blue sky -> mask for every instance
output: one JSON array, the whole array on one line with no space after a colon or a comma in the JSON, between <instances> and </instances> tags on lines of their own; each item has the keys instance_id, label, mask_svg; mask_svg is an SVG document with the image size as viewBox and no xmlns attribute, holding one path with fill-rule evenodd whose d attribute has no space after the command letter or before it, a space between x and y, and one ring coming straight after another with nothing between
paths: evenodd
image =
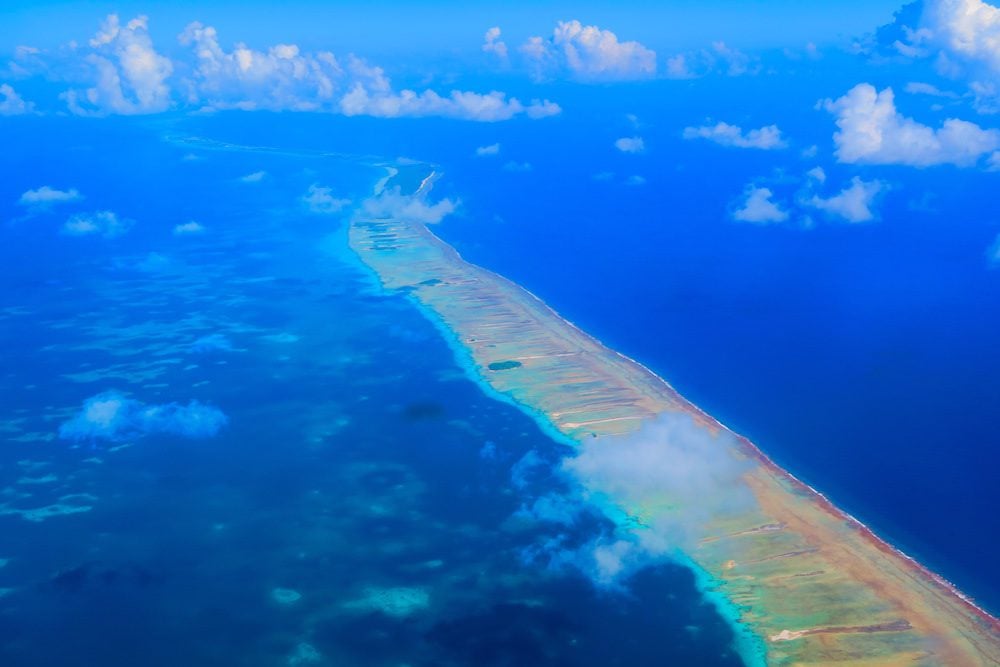
<instances>
[{"instance_id":1,"label":"blue sky","mask_svg":"<svg viewBox=\"0 0 1000 667\"><path fill-rule=\"evenodd\" d=\"M489 26L501 24L508 33L525 39L560 20L574 19L606 26L655 48L690 48L722 39L737 46L759 48L792 46L809 42L824 44L845 40L889 21L899 3L888 0L734 0L654 2L650 0L626 3L549 1L525 3L461 2L454 0L376 3L353 1L329 2L306 0L275 9L273 3L220 0L210 3L182 0L177 2L40 0L29 2L11 1L0 12L6 23L2 43L6 50L21 42L50 47L81 37L81 32L91 31L101 17L110 13L150 16L152 34L159 42L173 38L191 20L211 23L231 37L259 47L276 42L294 41L306 47L354 51L367 54L464 52L477 49L479 34Z\"/></svg>"}]
</instances>

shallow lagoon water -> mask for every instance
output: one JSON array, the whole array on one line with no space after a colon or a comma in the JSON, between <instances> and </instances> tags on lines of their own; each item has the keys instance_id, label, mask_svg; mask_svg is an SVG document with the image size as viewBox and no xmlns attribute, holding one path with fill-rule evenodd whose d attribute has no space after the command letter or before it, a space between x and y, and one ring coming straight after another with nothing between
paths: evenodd
<instances>
[{"instance_id":1,"label":"shallow lagoon water","mask_svg":"<svg viewBox=\"0 0 1000 667\"><path fill-rule=\"evenodd\" d=\"M0 468L1 542L0 651L5 665L450 665L740 664L729 648L732 631L695 589L691 572L671 564L643 571L624 589L600 590L571 568L554 568L533 556L538 545L558 537L569 544L586 542L605 528L595 517L568 529L519 518L521 506L562 487L542 466L517 465L527 459L552 463L566 452L515 407L493 400L465 376L436 330L402 295L381 294L345 255L337 216L310 215L296 198L311 182L336 183L340 196L361 197L385 171L364 160L223 150L155 142L139 170L102 161L90 147L61 145L70 131L36 153L36 160L76 160L87 207L112 208L137 220L130 234L116 239L78 239L57 235L65 211L41 212L3 228L2 343L12 354L1 379L5 400ZM130 434L114 441L61 441L55 432L90 396L113 389L149 405L196 400L224 411L229 422L214 438L186 439L162 433ZM175 237L170 230L192 218L205 226L202 236ZM265 169L269 178L249 191L240 174ZM24 261L23 243L50 248L38 260ZM144 190L141 207L133 188L119 192L105 184L124 182ZM170 192L154 186L168 172L177 184ZM107 137L121 141L137 128L127 124Z\"/></svg>"}]
</instances>

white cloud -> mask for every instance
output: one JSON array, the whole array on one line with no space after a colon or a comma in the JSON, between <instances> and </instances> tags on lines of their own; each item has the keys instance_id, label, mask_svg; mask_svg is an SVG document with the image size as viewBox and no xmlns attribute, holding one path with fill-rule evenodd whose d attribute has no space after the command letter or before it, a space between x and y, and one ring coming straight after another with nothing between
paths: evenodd
<instances>
[{"instance_id":1,"label":"white cloud","mask_svg":"<svg viewBox=\"0 0 1000 667\"><path fill-rule=\"evenodd\" d=\"M630 436L587 439L581 443L576 456L562 460L561 469L577 487L579 501L607 514L618 525L614 536L597 539L575 555L562 556L588 573L597 584L611 585L641 567L680 550L692 548L702 537L707 520L747 511L757 504L743 476L749 465L734 456L738 446L730 432L714 433L685 414L667 413ZM567 514L566 507L559 507L560 513Z\"/></svg>"},{"instance_id":2,"label":"white cloud","mask_svg":"<svg viewBox=\"0 0 1000 667\"><path fill-rule=\"evenodd\" d=\"M301 200L311 212L321 214L332 214L338 212L351 203L349 199L338 198L333 195L331 187L325 187L314 183L307 190L306 194L302 196Z\"/></svg>"},{"instance_id":3,"label":"white cloud","mask_svg":"<svg viewBox=\"0 0 1000 667\"><path fill-rule=\"evenodd\" d=\"M995 80L986 82L978 81L972 81L969 86L973 99L973 108L978 112L982 114L991 114L1000 113L1000 87Z\"/></svg>"},{"instance_id":4,"label":"white cloud","mask_svg":"<svg viewBox=\"0 0 1000 667\"><path fill-rule=\"evenodd\" d=\"M1000 171L1000 151L995 151L990 157L987 162L988 170L991 171Z\"/></svg>"},{"instance_id":5,"label":"white cloud","mask_svg":"<svg viewBox=\"0 0 1000 667\"><path fill-rule=\"evenodd\" d=\"M48 70L48 66L44 59L42 50L38 48L25 45L19 45L14 48L13 58L7 62L6 67L5 74L17 78L25 78L39 74L43 74Z\"/></svg>"},{"instance_id":6,"label":"white cloud","mask_svg":"<svg viewBox=\"0 0 1000 667\"><path fill-rule=\"evenodd\" d=\"M98 235L108 239L120 236L127 232L133 224L132 220L121 218L115 213L111 211L98 211L96 212L75 214L64 223L62 230L64 234L72 236L87 236Z\"/></svg>"},{"instance_id":7,"label":"white cloud","mask_svg":"<svg viewBox=\"0 0 1000 667\"><path fill-rule=\"evenodd\" d=\"M689 67L687 55L682 54L678 54L667 58L667 65L666 74L668 78L677 79L684 79L693 78L696 76Z\"/></svg>"},{"instance_id":8,"label":"white cloud","mask_svg":"<svg viewBox=\"0 0 1000 667\"><path fill-rule=\"evenodd\" d=\"M34 108L34 104L26 101L16 93L13 87L8 84L4 83L0 85L0 116L6 116L26 114L32 112Z\"/></svg>"},{"instance_id":9,"label":"white cloud","mask_svg":"<svg viewBox=\"0 0 1000 667\"><path fill-rule=\"evenodd\" d=\"M523 505L513 516L537 521L565 525L572 525L580 514L582 510L580 504L573 499L566 496L552 493L535 499L533 503ZM524 488L525 484L514 485L519 488ZM512 478L514 477L512 469Z\"/></svg>"},{"instance_id":10,"label":"white cloud","mask_svg":"<svg viewBox=\"0 0 1000 667\"><path fill-rule=\"evenodd\" d=\"M625 180L625 184L631 186L642 186L647 183L647 179L640 175L631 175Z\"/></svg>"},{"instance_id":11,"label":"white cloud","mask_svg":"<svg viewBox=\"0 0 1000 667\"><path fill-rule=\"evenodd\" d=\"M18 203L25 206L46 207L57 204L69 202L78 201L84 197L74 187L64 191L45 185L35 189L24 192L19 199Z\"/></svg>"},{"instance_id":12,"label":"white cloud","mask_svg":"<svg viewBox=\"0 0 1000 667\"><path fill-rule=\"evenodd\" d=\"M549 41L533 36L519 50L542 72L550 70L567 70L575 79L595 81L617 81L649 78L655 76L657 67L656 52L635 41L620 42L614 32L594 26L584 26L577 20L558 22Z\"/></svg>"},{"instance_id":13,"label":"white cloud","mask_svg":"<svg viewBox=\"0 0 1000 667\"><path fill-rule=\"evenodd\" d=\"M500 150L500 143L495 143L490 145L485 146L477 147L475 153L478 157L493 156L499 154Z\"/></svg>"},{"instance_id":14,"label":"white cloud","mask_svg":"<svg viewBox=\"0 0 1000 667\"><path fill-rule=\"evenodd\" d=\"M685 128L682 136L686 139L692 139L701 138L710 140L727 147L751 148L767 150L786 148L787 144L782 138L780 129L776 125L772 125L744 132L741 127L720 122L713 126L689 127Z\"/></svg>"},{"instance_id":15,"label":"white cloud","mask_svg":"<svg viewBox=\"0 0 1000 667\"><path fill-rule=\"evenodd\" d=\"M907 93L954 99L958 97L955 93L948 91L944 91L931 84L923 82L908 82L904 88Z\"/></svg>"},{"instance_id":16,"label":"white cloud","mask_svg":"<svg viewBox=\"0 0 1000 667\"><path fill-rule=\"evenodd\" d=\"M537 78L541 78L547 70L554 69L557 67L555 54L549 43L540 36L532 36L517 49L528 61L532 67L534 74Z\"/></svg>"},{"instance_id":17,"label":"white cloud","mask_svg":"<svg viewBox=\"0 0 1000 667\"><path fill-rule=\"evenodd\" d=\"M382 69L351 55L342 63L329 51L305 52L294 44L278 44L259 51L239 42L228 50L222 46L215 28L194 21L177 37L182 45L189 47L176 63L156 52L148 32L146 17L137 17L123 26L116 15L110 15L86 48L72 43L63 51L72 55L74 60L60 70L52 68L32 49L23 57L40 61L33 73L81 79L90 87L65 91L63 96L72 112L83 115L152 113L166 111L177 103L209 112L223 109L324 112L385 117L437 116L478 121L502 121L522 115L536 120L561 113L560 107L550 100L521 101L498 91L483 93L455 90L443 95L433 90L395 89ZM21 112L30 107L8 87L0 87L0 113ZM498 31L489 31L493 49L502 50ZM32 72L18 64L25 73Z\"/></svg>"},{"instance_id":18,"label":"white cloud","mask_svg":"<svg viewBox=\"0 0 1000 667\"><path fill-rule=\"evenodd\" d=\"M501 31L500 27L491 27L486 32L484 36L484 43L481 48L485 52L494 54L502 60L506 61L508 58L508 49L506 44L500 39Z\"/></svg>"},{"instance_id":19,"label":"white cloud","mask_svg":"<svg viewBox=\"0 0 1000 667\"><path fill-rule=\"evenodd\" d=\"M173 71L173 66L170 60L156 52L148 33L146 16L138 16L122 26L117 15L111 13L89 43L92 50L83 60L89 67L93 85L85 90L70 90L63 94L71 112L82 115L99 114L141 114L163 112L171 106L171 89L167 82Z\"/></svg>"},{"instance_id":20,"label":"white cloud","mask_svg":"<svg viewBox=\"0 0 1000 667\"><path fill-rule=\"evenodd\" d=\"M220 45L216 29L194 21L186 27L179 37L180 42L193 48L196 60L192 75L186 82L189 101L202 104L213 109L321 110L333 108L343 71L333 54L325 51L302 54L297 45L279 44L271 47L266 51L256 51L240 43L227 53Z\"/></svg>"},{"instance_id":21,"label":"white cloud","mask_svg":"<svg viewBox=\"0 0 1000 667\"><path fill-rule=\"evenodd\" d=\"M789 213L779 207L777 203L772 200L773 194L769 188L763 187L757 187L752 185L747 188L741 207L733 212L734 219L744 222L763 223L781 222L789 219Z\"/></svg>"},{"instance_id":22,"label":"white cloud","mask_svg":"<svg viewBox=\"0 0 1000 667\"><path fill-rule=\"evenodd\" d=\"M643 138L638 136L632 137L622 137L615 141L615 147L620 151L626 153L640 153L644 151L645 147Z\"/></svg>"},{"instance_id":23,"label":"white cloud","mask_svg":"<svg viewBox=\"0 0 1000 667\"><path fill-rule=\"evenodd\" d=\"M983 64L996 73L1000 73L1000 8L978 0L926 0L924 14L924 23L934 41L942 45L951 52L969 60Z\"/></svg>"},{"instance_id":24,"label":"white cloud","mask_svg":"<svg viewBox=\"0 0 1000 667\"><path fill-rule=\"evenodd\" d=\"M910 58L916 58L923 57L927 55L924 49L898 40L896 40L892 45L900 55Z\"/></svg>"},{"instance_id":25,"label":"white cloud","mask_svg":"<svg viewBox=\"0 0 1000 667\"><path fill-rule=\"evenodd\" d=\"M402 220L427 224L434 224L439 222L446 216L452 213L457 209L458 201L445 198L433 204L428 202L425 196L403 195L398 187L383 190L379 195L364 200L362 210L365 215L375 218L393 218Z\"/></svg>"},{"instance_id":26,"label":"white cloud","mask_svg":"<svg viewBox=\"0 0 1000 667\"><path fill-rule=\"evenodd\" d=\"M750 56L725 44L725 42L717 41L712 44L711 49L702 49L690 52L677 54L669 57L666 62L666 77L673 79L688 79L706 75L712 73L724 74L730 76L740 76L746 74L753 74L759 71L760 67Z\"/></svg>"},{"instance_id":27,"label":"white cloud","mask_svg":"<svg viewBox=\"0 0 1000 667\"><path fill-rule=\"evenodd\" d=\"M870 221L876 216L871 208L877 196L885 190L885 184L878 180L864 181L859 177L855 176L847 187L838 194L829 198L822 198L815 194L809 199L803 200L803 204L823 211L832 216L854 223Z\"/></svg>"},{"instance_id":28,"label":"white cloud","mask_svg":"<svg viewBox=\"0 0 1000 667\"><path fill-rule=\"evenodd\" d=\"M528 117L534 119L538 119L552 116L560 114L562 110L559 105L546 99L542 100L533 99L529 106L525 107L525 112Z\"/></svg>"},{"instance_id":29,"label":"white cloud","mask_svg":"<svg viewBox=\"0 0 1000 667\"><path fill-rule=\"evenodd\" d=\"M935 67L939 74L952 79L961 79L967 82L973 98L973 106L978 112L990 114L1000 112L1000 91L995 84L1000 73L1000 7L978 0L924 0L919 20L915 25L905 24L910 20L916 20L911 13L902 13L895 23L887 28L888 33L901 37L892 44L893 50L908 58L933 58Z\"/></svg>"},{"instance_id":30,"label":"white cloud","mask_svg":"<svg viewBox=\"0 0 1000 667\"><path fill-rule=\"evenodd\" d=\"M507 99L505 93L495 91L485 94L455 90L445 98L431 89L418 93L412 90L392 91L387 85L370 88L358 81L340 101L340 111L348 116L365 115L388 118L405 117L439 116L467 120L491 122L507 120L522 114L535 119L555 115L561 112L561 107L547 100L534 100L526 106L515 98Z\"/></svg>"},{"instance_id":31,"label":"white cloud","mask_svg":"<svg viewBox=\"0 0 1000 667\"><path fill-rule=\"evenodd\" d=\"M367 115L389 118L407 116L439 116L478 121L501 121L523 114L531 118L540 118L561 113L560 106L547 100L534 100L526 106L515 98L507 99L504 93L496 91L485 94L455 90L446 98L429 89L419 93L412 90L394 91L389 80L381 68L372 66L359 59L353 57L349 60L348 69L356 81L350 90L339 102L340 111L348 116Z\"/></svg>"},{"instance_id":32,"label":"white cloud","mask_svg":"<svg viewBox=\"0 0 1000 667\"><path fill-rule=\"evenodd\" d=\"M750 71L750 57L738 50L728 46L722 41L713 42L712 47L715 54L726 66L727 74L731 76L739 76Z\"/></svg>"},{"instance_id":33,"label":"white cloud","mask_svg":"<svg viewBox=\"0 0 1000 667\"><path fill-rule=\"evenodd\" d=\"M896 110L892 88L887 88L879 92L869 83L857 85L840 99L823 101L824 108L836 115L836 124L840 130L834 134L838 161L849 163L898 164L922 167L941 164L952 164L958 166L972 166L984 155L1000 147L1000 131L984 129L973 123L957 119L947 119L940 128L935 129L903 116Z\"/></svg>"},{"instance_id":34,"label":"white cloud","mask_svg":"<svg viewBox=\"0 0 1000 667\"><path fill-rule=\"evenodd\" d=\"M77 415L62 424L59 429L59 436L64 439L94 442L99 440L116 441L155 434L175 435L187 438L204 438L214 436L229 420L218 408L191 400L186 406L177 403L159 404L146 404L115 391L107 391L88 398Z\"/></svg>"},{"instance_id":35,"label":"white cloud","mask_svg":"<svg viewBox=\"0 0 1000 667\"><path fill-rule=\"evenodd\" d=\"M173 234L178 236L197 235L201 234L205 232L205 227L196 221L189 221L189 222L176 225L173 230Z\"/></svg>"},{"instance_id":36,"label":"white cloud","mask_svg":"<svg viewBox=\"0 0 1000 667\"><path fill-rule=\"evenodd\" d=\"M255 171L239 178L241 182L249 184L258 183L265 179L267 176L267 171Z\"/></svg>"},{"instance_id":37,"label":"white cloud","mask_svg":"<svg viewBox=\"0 0 1000 667\"><path fill-rule=\"evenodd\" d=\"M822 167L818 166L811 169L807 172L807 177L821 184L826 181L826 174Z\"/></svg>"},{"instance_id":38,"label":"white cloud","mask_svg":"<svg viewBox=\"0 0 1000 667\"><path fill-rule=\"evenodd\" d=\"M510 477L511 484L515 489L524 490L540 478L545 478L548 474L548 462L533 449L527 452L516 462L511 466Z\"/></svg>"}]
</instances>

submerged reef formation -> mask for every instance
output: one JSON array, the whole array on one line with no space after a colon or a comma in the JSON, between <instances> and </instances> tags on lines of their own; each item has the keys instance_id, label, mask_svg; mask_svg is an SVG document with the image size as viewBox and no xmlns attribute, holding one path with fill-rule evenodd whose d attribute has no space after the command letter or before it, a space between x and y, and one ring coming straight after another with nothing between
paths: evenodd
<instances>
[{"instance_id":1,"label":"submerged reef formation","mask_svg":"<svg viewBox=\"0 0 1000 667\"><path fill-rule=\"evenodd\" d=\"M352 250L376 273L385 289L404 291L440 327L478 382L532 414L545 430L575 446L578 455L564 465L583 485L590 501L621 527L622 540L604 546L594 559L610 578L633 556L641 552L673 558L693 567L706 593L730 617L737 631L740 653L749 664L792 665L1000 665L1000 623L943 580L884 541L811 488L773 463L753 443L736 435L678 394L670 385L638 363L606 347L564 319L526 290L494 273L468 263L419 221L359 217L347 229Z\"/></svg>"}]
</instances>

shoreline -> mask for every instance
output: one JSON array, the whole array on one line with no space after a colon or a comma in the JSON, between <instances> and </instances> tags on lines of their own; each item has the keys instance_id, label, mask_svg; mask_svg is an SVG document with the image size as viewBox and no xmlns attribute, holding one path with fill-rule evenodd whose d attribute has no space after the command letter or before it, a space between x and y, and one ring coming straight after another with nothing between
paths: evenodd
<instances>
[{"instance_id":1,"label":"shoreline","mask_svg":"<svg viewBox=\"0 0 1000 667\"><path fill-rule=\"evenodd\" d=\"M490 270L470 264L423 224L390 219L354 219L348 229L349 246L388 291L402 290L435 324L455 351L460 366L492 396L515 404L550 434L579 446L584 437L612 438L633 433L657 415L675 411L689 415L702 429L732 436L734 451L754 466L744 477L759 505L745 514L709 517L695 554L685 551L707 596L722 604L723 615L734 620L734 632L750 631L766 652L768 664L829 664L835 655L856 655L869 664L981 664L1000 661L1000 622L952 583L877 535L872 529L770 459L759 447L698 407L645 365L607 346L558 313L535 294ZM618 516L634 510L625 499L610 499Z\"/></svg>"},{"instance_id":2,"label":"shoreline","mask_svg":"<svg viewBox=\"0 0 1000 667\"><path fill-rule=\"evenodd\" d=\"M675 394L703 419L712 423L721 430L731 434L752 453L758 461L816 498L818 503L827 507L831 513L852 523L872 541L882 546L887 550L909 561L929 579L940 585L960 599L986 619L996 624L1000 632L1000 618L995 617L988 611L974 602L974 598L963 593L954 583L925 566L916 559L886 540L880 537L866 524L850 513L837 506L830 498L773 461L761 448L748 438L733 430L692 402L688 400L665 379L654 372L642 363L615 349L607 346L601 341L561 315L533 292L488 269L478 267L483 271L490 273L497 279L504 281L526 293L565 324L593 340L607 351L616 355L624 361L637 367L664 386L669 391Z\"/></svg>"},{"instance_id":3,"label":"shoreline","mask_svg":"<svg viewBox=\"0 0 1000 667\"><path fill-rule=\"evenodd\" d=\"M683 397L667 380L654 372L642 363L619 351L607 346L603 342L560 314L541 298L526 288L489 269L476 265L477 269L489 274L495 279L531 297L535 302L564 324L593 341L607 352L615 355L623 361L636 367L686 404L687 408L701 418L733 436L762 464L776 474L786 478L793 484L809 494L832 515L850 522L871 542L880 548L906 560L928 580L964 602L971 610L996 626L996 630L1000 633L1000 620L984 608L976 604L971 596L965 594L952 582L921 564L918 560L879 536L866 524L853 515L840 508L824 494L775 463L761 448L748 438L736 432L692 402ZM528 406L513 402L525 410L531 412L533 417L544 420L548 427L553 427L547 418ZM464 261L458 251L428 230L430 234L447 246L460 261Z\"/></svg>"}]
</instances>

